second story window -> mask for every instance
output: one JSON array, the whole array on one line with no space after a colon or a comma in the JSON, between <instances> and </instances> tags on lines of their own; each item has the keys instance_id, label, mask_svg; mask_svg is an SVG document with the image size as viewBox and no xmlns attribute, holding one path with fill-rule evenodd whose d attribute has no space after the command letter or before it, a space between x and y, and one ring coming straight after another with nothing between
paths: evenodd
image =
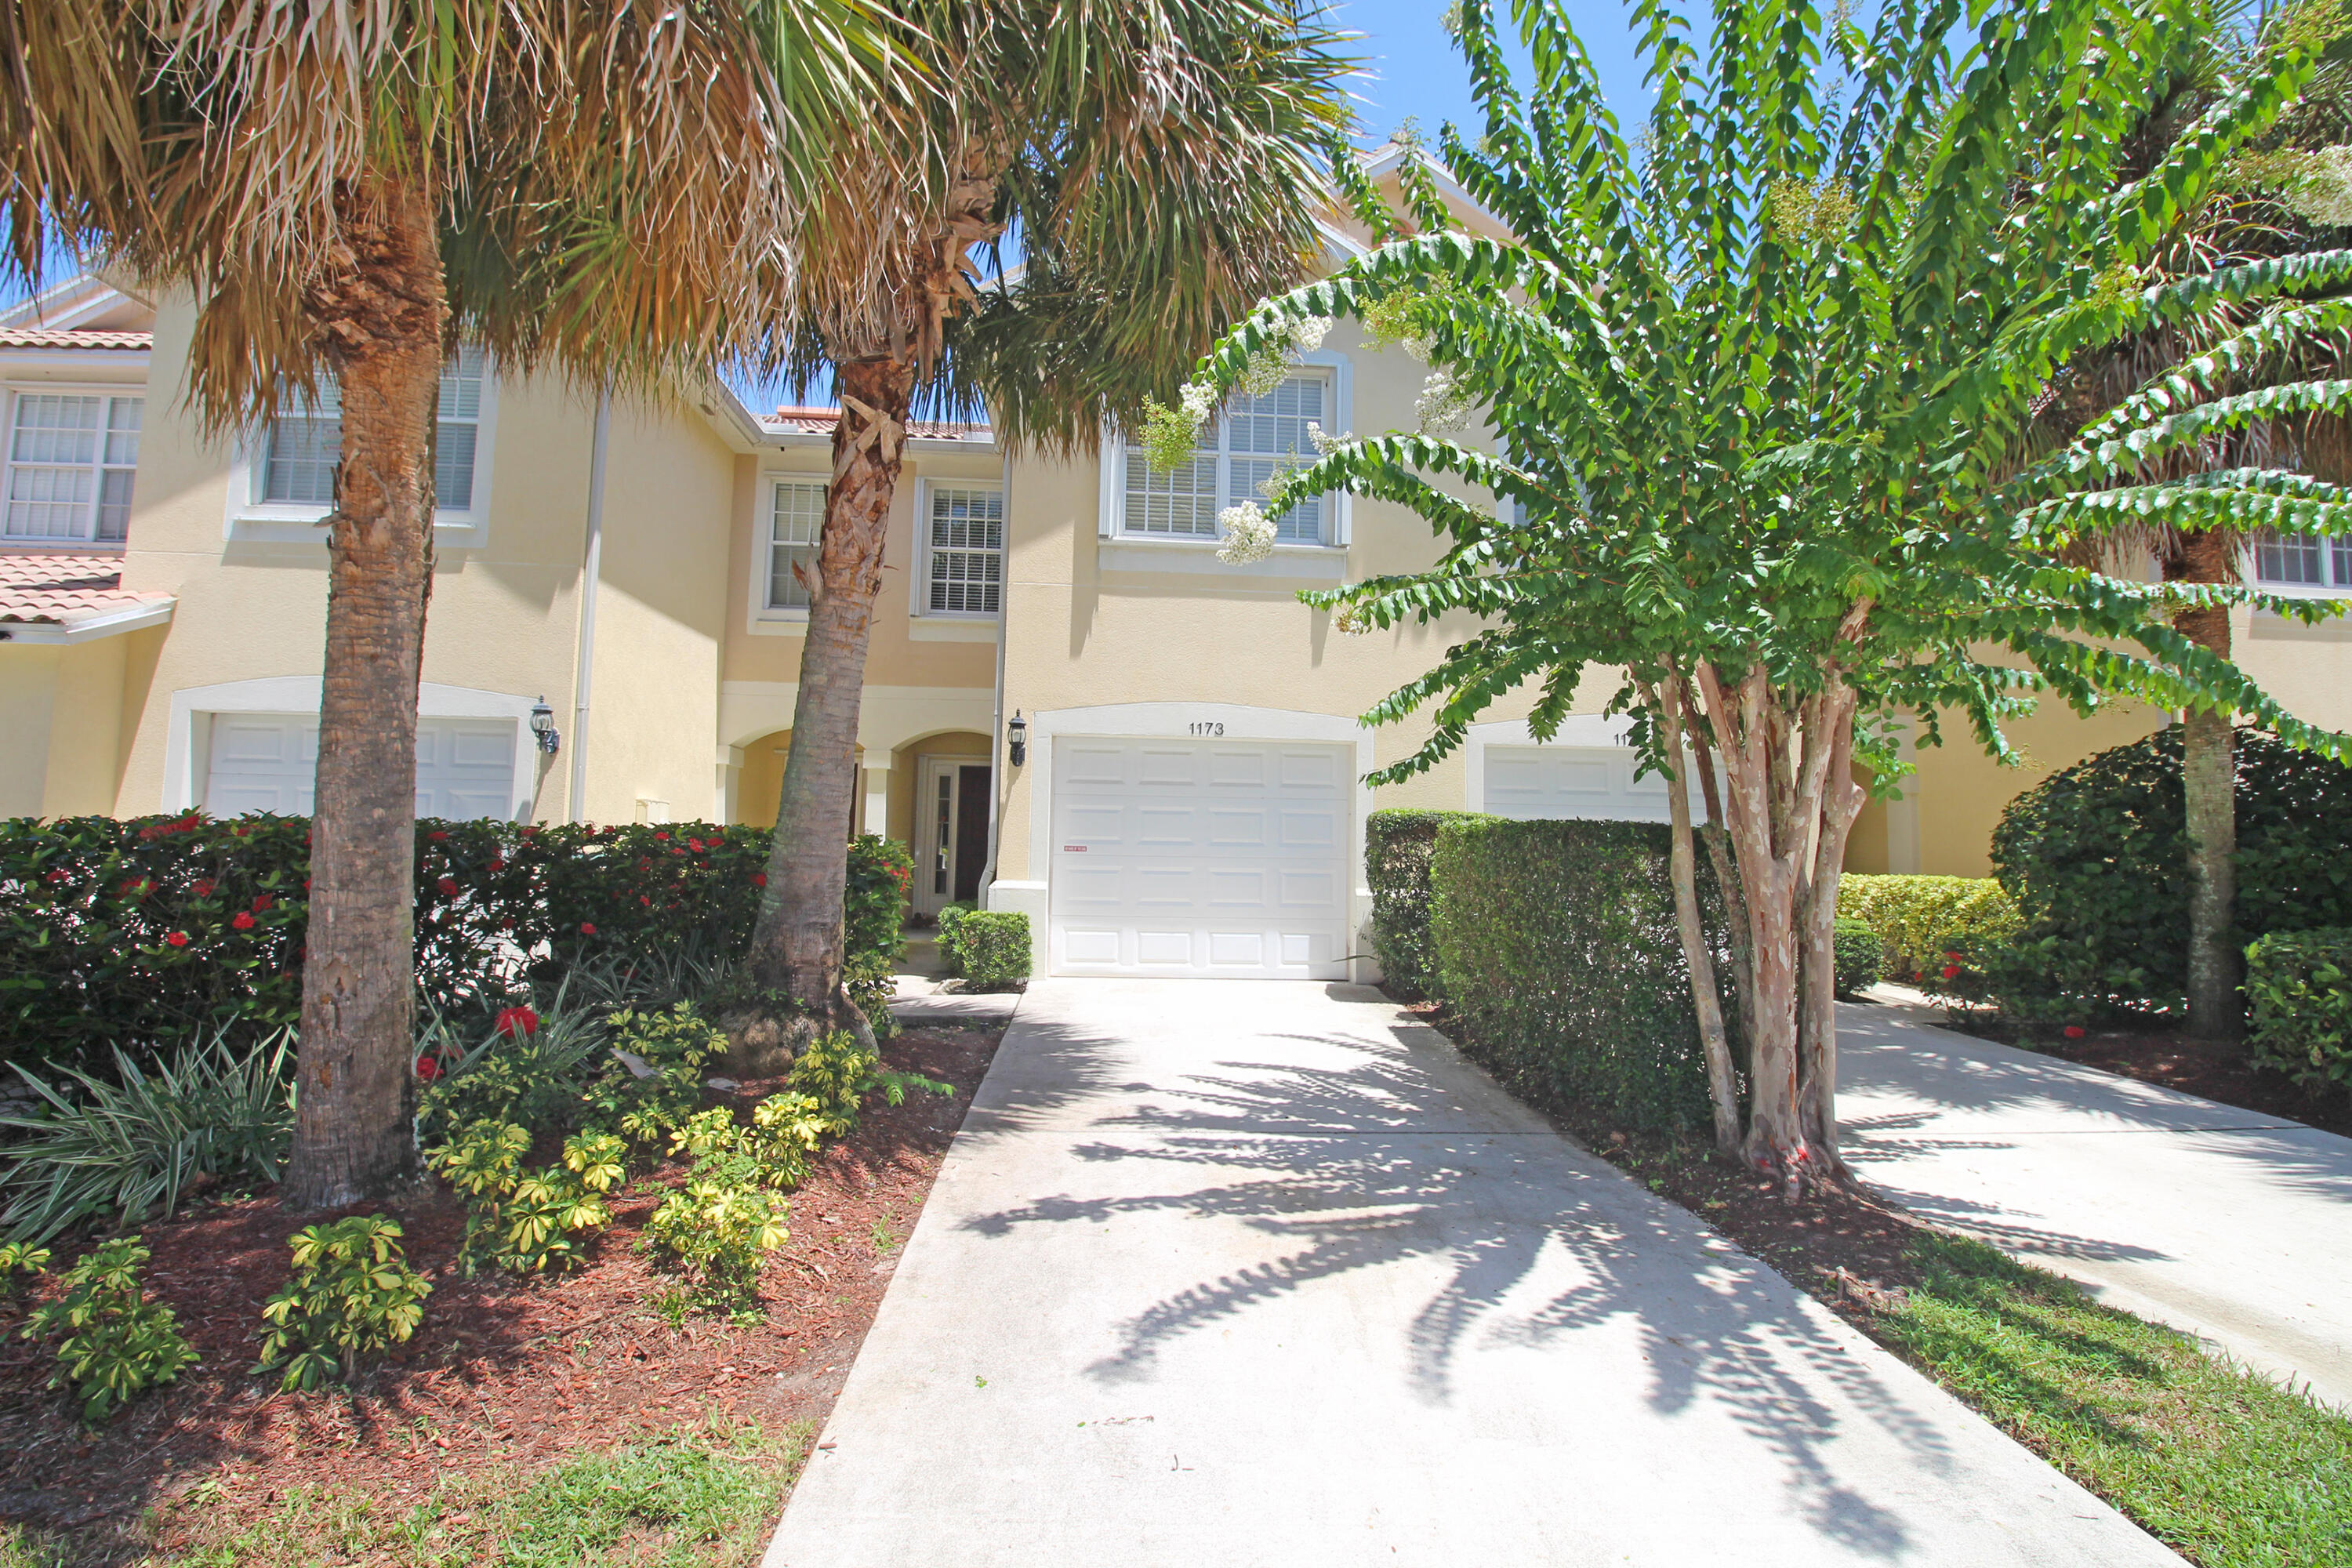
<instances>
[{"instance_id":1,"label":"second story window","mask_svg":"<svg viewBox=\"0 0 2352 1568\"><path fill-rule=\"evenodd\" d=\"M1138 446L1125 447L1124 499L1119 532L1129 536L1213 539L1219 537L1218 513L1226 507L1263 499L1260 486L1282 471L1313 460L1316 454L1307 426L1332 428L1333 382L1328 373L1309 369L1295 371L1264 396L1236 395L1218 417L1203 427L1192 461L1168 472L1154 471ZM1296 544L1326 544L1331 507L1328 497L1317 497L1300 503L1275 519L1277 542Z\"/></svg>"},{"instance_id":2,"label":"second story window","mask_svg":"<svg viewBox=\"0 0 2352 1568\"><path fill-rule=\"evenodd\" d=\"M995 488L936 484L928 489L926 614L993 616L1001 611L1004 524L1002 491Z\"/></svg>"},{"instance_id":3,"label":"second story window","mask_svg":"<svg viewBox=\"0 0 2352 1568\"><path fill-rule=\"evenodd\" d=\"M143 412L142 397L23 393L14 397L6 453L5 521L0 520L0 536L14 540L120 543L126 539Z\"/></svg>"},{"instance_id":4,"label":"second story window","mask_svg":"<svg viewBox=\"0 0 2352 1568\"><path fill-rule=\"evenodd\" d=\"M805 610L811 603L807 588L793 569L797 563L807 575L814 575L824 512L826 487L821 483L785 481L774 485L768 562L770 610Z\"/></svg>"},{"instance_id":5,"label":"second story window","mask_svg":"<svg viewBox=\"0 0 2352 1568\"><path fill-rule=\"evenodd\" d=\"M2252 551L2256 582L2265 587L2352 589L2352 540L2322 538L2265 530L2255 534Z\"/></svg>"},{"instance_id":6,"label":"second story window","mask_svg":"<svg viewBox=\"0 0 2352 1568\"><path fill-rule=\"evenodd\" d=\"M289 389L268 429L257 499L270 504L328 507L333 502L333 473L341 455L341 411L339 390L331 379L323 377L315 397ZM436 507L443 511L462 512L472 510L479 447L487 357L478 347L462 348L442 372L436 407L435 479Z\"/></svg>"}]
</instances>

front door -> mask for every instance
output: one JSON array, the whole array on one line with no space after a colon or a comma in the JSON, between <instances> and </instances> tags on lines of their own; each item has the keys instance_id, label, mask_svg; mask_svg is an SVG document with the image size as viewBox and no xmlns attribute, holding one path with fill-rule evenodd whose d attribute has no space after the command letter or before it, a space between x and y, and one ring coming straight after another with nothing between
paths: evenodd
<instances>
[{"instance_id":1,"label":"front door","mask_svg":"<svg viewBox=\"0 0 2352 1568\"><path fill-rule=\"evenodd\" d=\"M923 762L916 848L917 872L913 906L919 914L932 915L950 901L976 903L987 853L991 769L987 762L930 757Z\"/></svg>"}]
</instances>

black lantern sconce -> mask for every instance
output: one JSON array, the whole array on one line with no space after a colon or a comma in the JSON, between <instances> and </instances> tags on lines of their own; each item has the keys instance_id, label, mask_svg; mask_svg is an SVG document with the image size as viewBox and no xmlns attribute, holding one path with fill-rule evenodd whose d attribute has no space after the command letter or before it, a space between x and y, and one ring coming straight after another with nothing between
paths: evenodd
<instances>
[{"instance_id":1,"label":"black lantern sconce","mask_svg":"<svg viewBox=\"0 0 2352 1568\"><path fill-rule=\"evenodd\" d=\"M1028 727L1027 722L1017 708L1015 713L1007 723L1008 757L1011 765L1019 766L1025 763L1027 748L1026 734Z\"/></svg>"},{"instance_id":2,"label":"black lantern sconce","mask_svg":"<svg viewBox=\"0 0 2352 1568\"><path fill-rule=\"evenodd\" d=\"M562 737L555 728L553 710L541 696L537 700L530 714L530 727L537 741L540 750L547 755L553 756L560 748Z\"/></svg>"}]
</instances>

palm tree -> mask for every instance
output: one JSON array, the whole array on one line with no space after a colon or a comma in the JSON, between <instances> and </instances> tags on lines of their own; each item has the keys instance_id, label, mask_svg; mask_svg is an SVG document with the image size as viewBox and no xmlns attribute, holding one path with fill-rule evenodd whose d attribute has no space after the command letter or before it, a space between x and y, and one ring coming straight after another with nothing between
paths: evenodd
<instances>
[{"instance_id":1,"label":"palm tree","mask_svg":"<svg viewBox=\"0 0 2352 1568\"><path fill-rule=\"evenodd\" d=\"M291 1202L331 1206L413 1180L412 777L421 651L432 561L434 407L445 356L459 339L480 344L511 374L551 363L581 380L649 389L726 356L793 298L795 226L824 205L835 140L853 123L915 102L912 85L857 0L313 0L302 5L196 0L0 0L0 143L10 264L36 283L45 229L152 287L188 290L199 304L187 386L193 408L213 433L247 426L275 405L281 386L340 385L344 447L327 539L330 576Z\"/></svg>"},{"instance_id":2,"label":"palm tree","mask_svg":"<svg viewBox=\"0 0 2352 1568\"><path fill-rule=\"evenodd\" d=\"M853 151L840 178L854 196L805 231L793 377L803 387L830 375L841 405L772 864L751 953L753 977L815 1018L864 1025L842 988L842 917L856 729L887 512L898 481L906 423L919 399L950 412L985 409L1002 444L1067 453L1092 448L1106 420L1132 420L1148 394L1168 395L1223 326L1264 294L1293 283L1315 254L1324 161L1349 120L1335 35L1310 22L1303 0L1141 0L1076 6L1055 0L898 0L908 47L944 86L929 115ZM996 280L976 287L975 247L995 262ZM1016 279L1004 269L1008 240L1020 247Z\"/></svg>"}]
</instances>

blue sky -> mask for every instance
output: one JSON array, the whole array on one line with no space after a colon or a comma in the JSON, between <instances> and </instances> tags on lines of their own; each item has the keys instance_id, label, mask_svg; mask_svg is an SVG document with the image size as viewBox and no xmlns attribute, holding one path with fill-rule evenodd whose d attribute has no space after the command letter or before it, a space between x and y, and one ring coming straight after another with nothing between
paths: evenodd
<instances>
[{"instance_id":1,"label":"blue sky","mask_svg":"<svg viewBox=\"0 0 2352 1568\"><path fill-rule=\"evenodd\" d=\"M1466 68L1443 27L1443 0L1332 0L1332 16L1336 26L1365 36L1352 51L1366 58L1370 79L1356 84L1360 113L1372 140L1380 140L1407 115L1417 117L1433 143L1438 123L1449 118L1474 136L1480 123L1469 93ZM1592 58L1612 108L1623 122L1648 102L1622 0L1567 0L1570 20ZM1503 31L1516 37L1507 16L1507 0L1496 0Z\"/></svg>"}]
</instances>

